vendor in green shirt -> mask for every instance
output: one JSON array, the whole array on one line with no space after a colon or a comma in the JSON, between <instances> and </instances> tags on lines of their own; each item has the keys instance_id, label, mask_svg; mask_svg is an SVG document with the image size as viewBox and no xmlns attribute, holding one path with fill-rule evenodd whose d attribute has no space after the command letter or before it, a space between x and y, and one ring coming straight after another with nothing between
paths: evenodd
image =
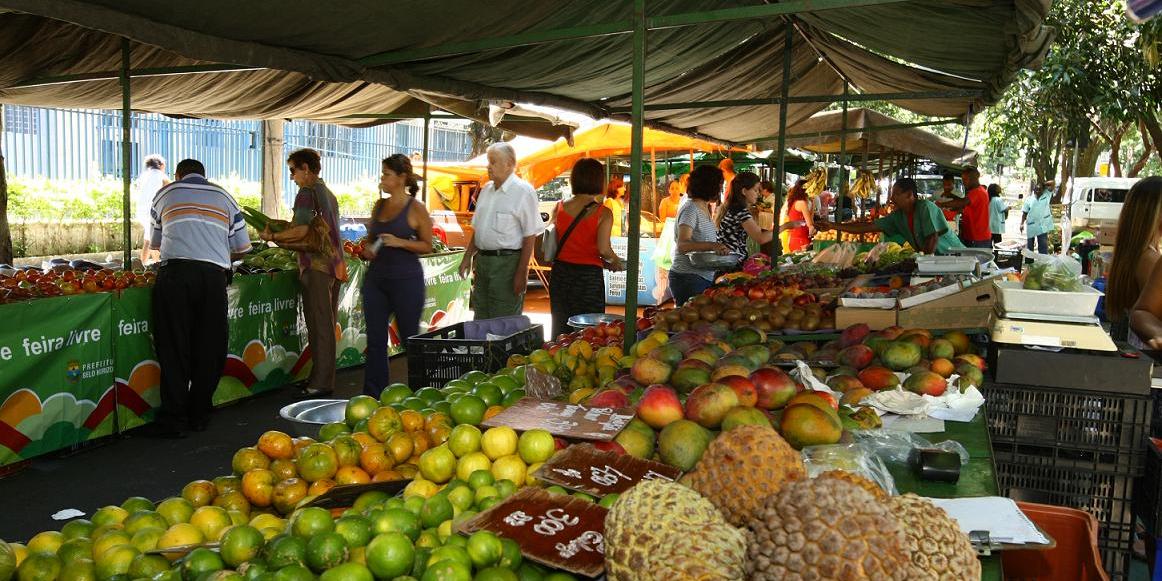
<instances>
[{"instance_id":1,"label":"vendor in green shirt","mask_svg":"<svg viewBox=\"0 0 1162 581\"><path fill-rule=\"evenodd\" d=\"M871 223L834 223L817 221L817 227L823 231L834 229L842 232L858 234L873 232L882 232L886 238L901 239L911 245L915 250L929 254L946 252L950 249L965 248L956 235L951 232L941 210L932 201L917 199L915 181L910 178L901 178L894 183L891 192L891 199L896 209L890 214Z\"/></svg>"}]
</instances>

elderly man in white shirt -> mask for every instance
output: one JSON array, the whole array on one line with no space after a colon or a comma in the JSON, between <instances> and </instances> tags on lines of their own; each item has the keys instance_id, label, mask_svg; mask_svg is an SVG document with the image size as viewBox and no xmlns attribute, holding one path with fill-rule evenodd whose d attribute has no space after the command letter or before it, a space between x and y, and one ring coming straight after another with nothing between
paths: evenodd
<instances>
[{"instance_id":1,"label":"elderly man in white shirt","mask_svg":"<svg viewBox=\"0 0 1162 581\"><path fill-rule=\"evenodd\" d=\"M487 149L489 181L480 193L472 222L474 232L458 270L462 277L473 271L472 307L478 320L518 314L522 312L530 262L536 238L544 228L538 209L536 192L528 182L515 175L516 157L514 149L508 143L496 143Z\"/></svg>"}]
</instances>

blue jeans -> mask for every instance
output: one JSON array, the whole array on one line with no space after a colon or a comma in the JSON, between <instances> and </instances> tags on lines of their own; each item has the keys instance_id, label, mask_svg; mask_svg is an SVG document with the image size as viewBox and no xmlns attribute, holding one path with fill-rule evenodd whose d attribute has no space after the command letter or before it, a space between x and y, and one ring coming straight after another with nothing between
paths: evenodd
<instances>
[{"instance_id":1,"label":"blue jeans","mask_svg":"<svg viewBox=\"0 0 1162 581\"><path fill-rule=\"evenodd\" d=\"M366 324L367 346L363 394L378 398L383 389L390 383L389 364L387 351L389 342L389 324L394 314L399 340L406 347L407 339L417 334L425 299L425 283L423 277L395 278L379 269L372 268L368 271L362 287L363 308Z\"/></svg>"},{"instance_id":2,"label":"blue jeans","mask_svg":"<svg viewBox=\"0 0 1162 581\"><path fill-rule=\"evenodd\" d=\"M1044 233L1036 236L1027 238L1027 248L1030 250L1034 250L1034 244L1036 241L1037 251L1041 254L1049 254L1048 243L1048 233Z\"/></svg>"},{"instance_id":3,"label":"blue jeans","mask_svg":"<svg viewBox=\"0 0 1162 581\"><path fill-rule=\"evenodd\" d=\"M685 273L670 271L670 288L674 298L676 306L681 306L691 298L700 294L712 285L713 282L696 274Z\"/></svg>"}]
</instances>

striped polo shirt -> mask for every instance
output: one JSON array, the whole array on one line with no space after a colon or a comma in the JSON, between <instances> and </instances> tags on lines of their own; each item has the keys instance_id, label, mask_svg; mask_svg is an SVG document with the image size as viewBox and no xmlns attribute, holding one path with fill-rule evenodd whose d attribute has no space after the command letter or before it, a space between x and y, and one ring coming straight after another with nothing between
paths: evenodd
<instances>
[{"instance_id":1,"label":"striped polo shirt","mask_svg":"<svg viewBox=\"0 0 1162 581\"><path fill-rule=\"evenodd\" d=\"M174 259L204 261L226 269L231 267L230 253L244 252L251 247L239 204L225 190L197 174L191 174L157 191L151 207L151 246L160 249L161 263Z\"/></svg>"}]
</instances>

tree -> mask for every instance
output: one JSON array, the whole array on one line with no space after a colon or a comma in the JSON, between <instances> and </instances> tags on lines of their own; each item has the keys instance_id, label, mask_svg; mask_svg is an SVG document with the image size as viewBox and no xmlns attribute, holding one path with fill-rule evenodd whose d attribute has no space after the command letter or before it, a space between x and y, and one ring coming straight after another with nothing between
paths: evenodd
<instances>
[{"instance_id":1,"label":"tree","mask_svg":"<svg viewBox=\"0 0 1162 581\"><path fill-rule=\"evenodd\" d=\"M0 140L0 263L13 264L14 256L10 229L7 216L8 198L5 163L2 147L2 140ZM0 104L0 136L3 136L4 120L4 107Z\"/></svg>"},{"instance_id":2,"label":"tree","mask_svg":"<svg viewBox=\"0 0 1162 581\"><path fill-rule=\"evenodd\" d=\"M1136 174L1146 167L1152 154L1162 161L1162 122L1158 116L1162 100L1162 78L1156 65L1160 25L1155 23L1139 28L1126 18L1121 0L1059 0L1053 3L1047 22L1057 29L1057 38L1039 71L1022 71L997 104L986 112L983 126L985 147L990 155L1020 147L1038 182L1060 175L1092 175L1101 153L1110 150L1112 170L1120 175Z\"/></svg>"}]
</instances>

